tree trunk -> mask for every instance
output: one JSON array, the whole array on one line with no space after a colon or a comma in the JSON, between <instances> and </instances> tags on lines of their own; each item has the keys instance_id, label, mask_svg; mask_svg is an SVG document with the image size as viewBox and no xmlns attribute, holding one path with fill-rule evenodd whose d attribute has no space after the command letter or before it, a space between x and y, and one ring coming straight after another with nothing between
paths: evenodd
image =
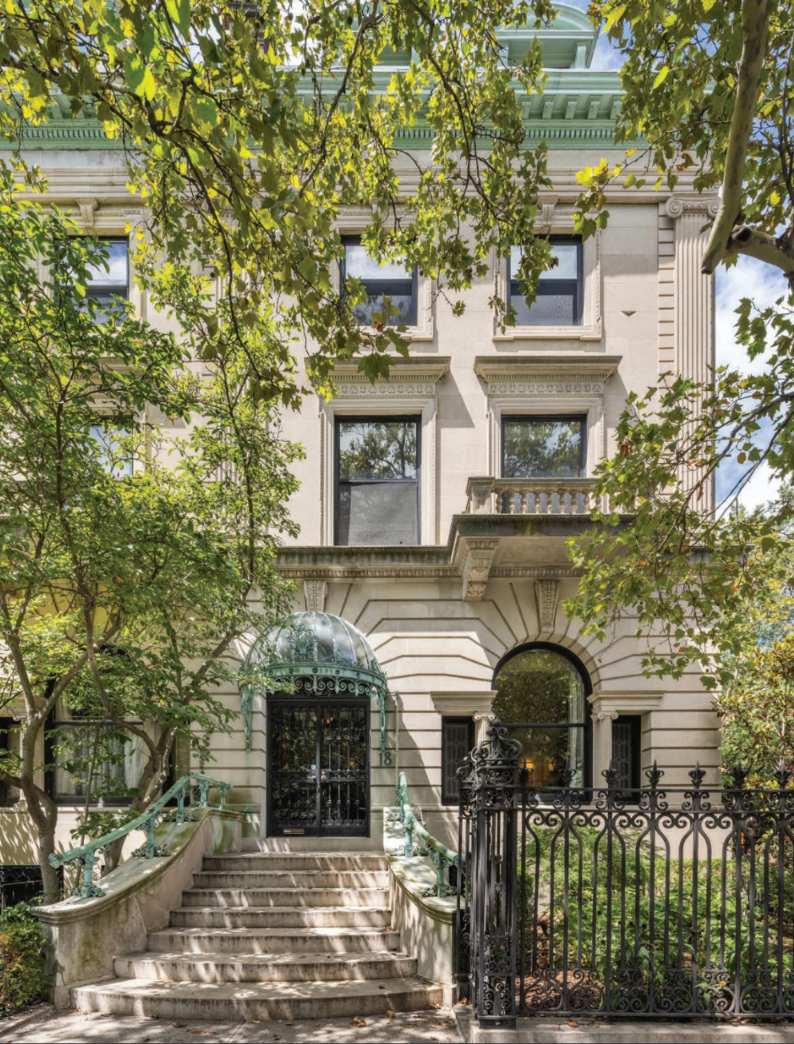
<instances>
[{"instance_id":1,"label":"tree trunk","mask_svg":"<svg viewBox=\"0 0 794 1044\"><path fill-rule=\"evenodd\" d=\"M57 872L49 862L49 856L55 852L55 829L57 822L57 805L31 780L23 776L21 780L22 792L27 804L28 811L37 831L37 842L38 860L41 872L45 902L57 902L60 898Z\"/></svg>"}]
</instances>

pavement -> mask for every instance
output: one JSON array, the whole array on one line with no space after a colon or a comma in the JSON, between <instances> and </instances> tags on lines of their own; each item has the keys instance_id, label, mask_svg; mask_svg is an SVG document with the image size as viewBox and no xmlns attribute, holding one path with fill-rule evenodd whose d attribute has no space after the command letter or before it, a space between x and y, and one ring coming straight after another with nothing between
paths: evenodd
<instances>
[{"instance_id":1,"label":"pavement","mask_svg":"<svg viewBox=\"0 0 794 1044\"><path fill-rule=\"evenodd\" d=\"M85 1013L78 1011L57 1011L50 1005L42 1004L10 1018L0 1020L0 1044L111 1044L195 1044L199 1041L209 1044L243 1044L310 1042L341 1044L406 1044L433 1042L444 1044L460 1044L451 1009L443 1009L356 1018L335 1018L312 1020L244 1022L178 1021Z\"/></svg>"}]
</instances>

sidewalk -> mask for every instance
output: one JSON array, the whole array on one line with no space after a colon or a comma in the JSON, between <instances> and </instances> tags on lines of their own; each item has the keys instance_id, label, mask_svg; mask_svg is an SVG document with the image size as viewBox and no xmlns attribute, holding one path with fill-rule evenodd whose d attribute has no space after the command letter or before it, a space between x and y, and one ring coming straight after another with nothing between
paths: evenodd
<instances>
[{"instance_id":1,"label":"sidewalk","mask_svg":"<svg viewBox=\"0 0 794 1044\"><path fill-rule=\"evenodd\" d=\"M249 1023L178 1021L97 1015L71 1011L56 1012L50 1005L41 1005L18 1016L0 1020L0 1044L122 1044L195 1044L198 1040L210 1044L244 1044L310 1042L329 1044L409 1044L431 1042L460 1044L450 1009L397 1013L392 1016L369 1016L355 1020L347 1018Z\"/></svg>"}]
</instances>

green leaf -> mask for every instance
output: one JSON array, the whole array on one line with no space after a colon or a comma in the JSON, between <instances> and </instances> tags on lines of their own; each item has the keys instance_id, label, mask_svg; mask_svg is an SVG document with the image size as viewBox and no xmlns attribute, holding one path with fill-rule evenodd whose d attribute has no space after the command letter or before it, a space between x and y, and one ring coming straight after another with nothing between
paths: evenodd
<instances>
[{"instance_id":1,"label":"green leaf","mask_svg":"<svg viewBox=\"0 0 794 1044\"><path fill-rule=\"evenodd\" d=\"M653 83L653 89L657 88L664 83L670 71L669 66L665 65L658 71Z\"/></svg>"}]
</instances>

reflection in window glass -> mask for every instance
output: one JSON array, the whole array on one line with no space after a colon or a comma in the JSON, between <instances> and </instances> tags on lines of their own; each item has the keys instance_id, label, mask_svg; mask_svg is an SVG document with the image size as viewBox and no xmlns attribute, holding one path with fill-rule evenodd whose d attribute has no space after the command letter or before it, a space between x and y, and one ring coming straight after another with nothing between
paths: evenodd
<instances>
[{"instance_id":1,"label":"reflection in window glass","mask_svg":"<svg viewBox=\"0 0 794 1044\"><path fill-rule=\"evenodd\" d=\"M506 662L497 675L495 682L496 696L493 703L493 712L500 721L509 726L511 737L519 740L522 746L521 766L527 771L530 785L543 786L556 784L560 769L573 769L572 785L584 785L585 695L584 680L572 663L560 654L548 649L529 649L514 656Z\"/></svg>"},{"instance_id":2,"label":"reflection in window glass","mask_svg":"<svg viewBox=\"0 0 794 1044\"><path fill-rule=\"evenodd\" d=\"M522 253L522 247L511 247L508 263L509 302L515 312L516 326L557 326L580 325L582 321L583 283L581 240L570 237L551 236L552 255L557 259L557 265L541 273L534 302L529 307L525 299L524 283L518 277Z\"/></svg>"},{"instance_id":3,"label":"reflection in window glass","mask_svg":"<svg viewBox=\"0 0 794 1044\"><path fill-rule=\"evenodd\" d=\"M381 265L369 257L365 248L358 240L350 240L345 245L345 259L342 271L342 284L348 277L361 280L368 299L353 306L353 313L357 321L363 325L374 325L379 322L385 325L414 325L416 321L416 282L414 270L405 268L398 264L388 262ZM387 297L391 312L385 315Z\"/></svg>"},{"instance_id":4,"label":"reflection in window glass","mask_svg":"<svg viewBox=\"0 0 794 1044\"><path fill-rule=\"evenodd\" d=\"M519 417L503 419L503 449L502 476L508 478L577 478L583 473L586 421L582 418L563 418Z\"/></svg>"},{"instance_id":5,"label":"reflection in window glass","mask_svg":"<svg viewBox=\"0 0 794 1044\"><path fill-rule=\"evenodd\" d=\"M336 543L342 545L418 544L418 527L419 423L414 419L377 421L352 419L337 421L337 480Z\"/></svg>"},{"instance_id":6,"label":"reflection in window glass","mask_svg":"<svg viewBox=\"0 0 794 1044\"><path fill-rule=\"evenodd\" d=\"M123 795L126 790L137 786L143 766L143 742L137 737L123 734L111 723L99 722L56 722L54 788L56 800L85 796L90 782L92 795ZM111 803L117 803L128 799L112 796L104 799Z\"/></svg>"},{"instance_id":7,"label":"reflection in window glass","mask_svg":"<svg viewBox=\"0 0 794 1044\"><path fill-rule=\"evenodd\" d=\"M86 288L86 296L95 299L100 307L97 311L97 318L101 323L122 311L120 302L127 300L129 295L129 249L127 240L103 241L106 257L107 269L101 264L88 266L89 282Z\"/></svg>"}]
</instances>

